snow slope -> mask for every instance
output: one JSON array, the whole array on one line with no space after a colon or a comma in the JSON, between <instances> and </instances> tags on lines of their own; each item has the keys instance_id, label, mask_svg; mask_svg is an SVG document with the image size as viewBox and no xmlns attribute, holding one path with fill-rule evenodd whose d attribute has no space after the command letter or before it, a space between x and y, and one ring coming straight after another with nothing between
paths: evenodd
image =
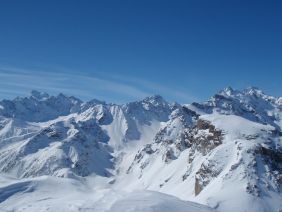
<instances>
[{"instance_id":1,"label":"snow slope","mask_svg":"<svg viewBox=\"0 0 282 212\"><path fill-rule=\"evenodd\" d=\"M105 183L106 179L101 178L97 179L93 182L93 179L87 179L80 180L65 178L57 178L48 176L29 179L16 180L6 177L1 177L0 200L0 211L26 211L31 212L46 211L57 212L55 211L68 212L74 212L79 211L86 212L90 211L101 212L129 212L133 211L168 212L175 210L180 212L185 211L196 212L212 212L212 209L196 203L182 201L177 198L156 192L146 191L135 191L130 193L120 190L115 190L105 187L102 189L96 186Z\"/></svg>"}]
</instances>

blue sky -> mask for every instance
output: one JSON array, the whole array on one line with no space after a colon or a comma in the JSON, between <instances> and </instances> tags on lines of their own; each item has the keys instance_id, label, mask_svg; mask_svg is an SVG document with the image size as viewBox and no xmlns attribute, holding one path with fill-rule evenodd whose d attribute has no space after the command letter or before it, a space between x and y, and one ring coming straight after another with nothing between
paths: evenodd
<instances>
[{"instance_id":1,"label":"blue sky","mask_svg":"<svg viewBox=\"0 0 282 212\"><path fill-rule=\"evenodd\" d=\"M247 0L201 0L197 1L181 0L125 0L92 0L77 1L72 0L24 1L11 0L0 2L0 98L12 98L18 95L27 95L30 90L35 89L55 94L61 92L79 97L85 100L96 98L112 102L124 102L139 99L152 94L160 94L168 100L181 102L202 101L228 85L240 89L250 86L256 86L271 94L278 96L282 96L282 1L278 0L253 1Z\"/></svg>"}]
</instances>

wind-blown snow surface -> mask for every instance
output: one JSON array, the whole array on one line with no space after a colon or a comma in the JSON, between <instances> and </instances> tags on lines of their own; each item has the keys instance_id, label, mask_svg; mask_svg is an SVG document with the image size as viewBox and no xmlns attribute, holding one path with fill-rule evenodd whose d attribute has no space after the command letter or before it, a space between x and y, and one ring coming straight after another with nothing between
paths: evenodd
<instances>
[{"instance_id":1,"label":"wind-blown snow surface","mask_svg":"<svg viewBox=\"0 0 282 212\"><path fill-rule=\"evenodd\" d=\"M282 108L281 99L267 95L257 88L251 88L241 91L226 88L204 103L193 103L189 105L180 105L176 103L168 103L159 96L148 97L143 100L122 105L110 104L97 100L83 102L78 99L62 95L54 96L34 91L30 97L0 101L0 211L183 211L248 211L252 212L277 211L282 209L281 185L282 179Z\"/></svg>"},{"instance_id":2,"label":"wind-blown snow surface","mask_svg":"<svg viewBox=\"0 0 282 212\"><path fill-rule=\"evenodd\" d=\"M107 179L99 178L87 178L79 180L64 178L58 178L47 176L30 179L16 180L2 177L1 180L2 186L0 190L0 195L1 211L58 211L62 212L91 211L100 212L104 211L119 212L140 212L144 211L157 212L169 212L173 210L181 212L193 211L206 212L210 212L214 211L206 206L190 202L183 201L177 198L156 192L148 191L137 191L129 193L121 190L115 190L107 185Z\"/></svg>"}]
</instances>

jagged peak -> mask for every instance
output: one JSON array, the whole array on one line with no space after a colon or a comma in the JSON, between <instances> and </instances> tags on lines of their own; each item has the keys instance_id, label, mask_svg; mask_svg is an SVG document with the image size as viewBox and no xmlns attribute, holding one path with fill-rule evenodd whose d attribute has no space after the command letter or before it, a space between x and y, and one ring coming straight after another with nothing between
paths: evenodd
<instances>
[{"instance_id":1,"label":"jagged peak","mask_svg":"<svg viewBox=\"0 0 282 212\"><path fill-rule=\"evenodd\" d=\"M250 86L245 89L243 91L244 94L248 94L250 95L257 94L264 94L264 92L262 90L257 87L253 86Z\"/></svg>"},{"instance_id":2,"label":"jagged peak","mask_svg":"<svg viewBox=\"0 0 282 212\"><path fill-rule=\"evenodd\" d=\"M30 96L38 100L44 100L48 98L49 98L49 94L48 94L45 92L41 92L36 90L32 90L30 93Z\"/></svg>"},{"instance_id":3,"label":"jagged peak","mask_svg":"<svg viewBox=\"0 0 282 212\"><path fill-rule=\"evenodd\" d=\"M224 95L230 96L234 94L236 92L231 86L227 86L227 87L220 91L219 94Z\"/></svg>"},{"instance_id":4,"label":"jagged peak","mask_svg":"<svg viewBox=\"0 0 282 212\"><path fill-rule=\"evenodd\" d=\"M103 106L103 107L108 105L105 101L98 100L96 99L92 99L92 100L85 102L83 102L81 106L82 108L82 110L87 110L85 109L91 108L97 106ZM110 105L112 104L108 104Z\"/></svg>"},{"instance_id":5,"label":"jagged peak","mask_svg":"<svg viewBox=\"0 0 282 212\"><path fill-rule=\"evenodd\" d=\"M277 101L278 105L282 105L282 97L279 97Z\"/></svg>"},{"instance_id":6,"label":"jagged peak","mask_svg":"<svg viewBox=\"0 0 282 212\"><path fill-rule=\"evenodd\" d=\"M249 87L245 89L242 92L243 95L248 96L252 96L256 98L259 98L264 100L269 101L273 103L278 103L279 97L273 96L265 93L264 91L257 87Z\"/></svg>"},{"instance_id":7,"label":"jagged peak","mask_svg":"<svg viewBox=\"0 0 282 212\"><path fill-rule=\"evenodd\" d=\"M225 96L231 96L235 97L239 95L240 96L250 96L254 95L259 96L268 96L259 88L254 86L250 86L244 89L240 90L233 89L233 88L229 86L217 93L217 94Z\"/></svg>"},{"instance_id":8,"label":"jagged peak","mask_svg":"<svg viewBox=\"0 0 282 212\"><path fill-rule=\"evenodd\" d=\"M32 90L30 93L30 98L37 99L35 100L41 101L45 101L51 99L58 99L62 101L66 100L70 100L74 102L81 103L83 102L79 99L73 96L68 96L62 93L60 93L56 96L50 95L48 93L35 90ZM20 97L19 99L21 99Z\"/></svg>"},{"instance_id":9,"label":"jagged peak","mask_svg":"<svg viewBox=\"0 0 282 212\"><path fill-rule=\"evenodd\" d=\"M55 98L63 101L68 99L72 99L75 97L69 97L62 93L60 93L56 96L53 97Z\"/></svg>"},{"instance_id":10,"label":"jagged peak","mask_svg":"<svg viewBox=\"0 0 282 212\"><path fill-rule=\"evenodd\" d=\"M235 90L230 86L226 86L228 87L224 88L224 91L229 92L233 92Z\"/></svg>"},{"instance_id":11,"label":"jagged peak","mask_svg":"<svg viewBox=\"0 0 282 212\"><path fill-rule=\"evenodd\" d=\"M155 95L149 96L143 99L142 102L148 102L154 105L158 105L167 104L167 103L162 96L157 94L158 95Z\"/></svg>"},{"instance_id":12,"label":"jagged peak","mask_svg":"<svg viewBox=\"0 0 282 212\"><path fill-rule=\"evenodd\" d=\"M107 102L103 101L97 99L93 99L87 102L86 103L86 104L97 105L106 105L106 103Z\"/></svg>"},{"instance_id":13,"label":"jagged peak","mask_svg":"<svg viewBox=\"0 0 282 212\"><path fill-rule=\"evenodd\" d=\"M144 99L137 101L127 103L123 106L128 106L137 105L135 104L139 105L143 105L143 108L146 104L147 105L146 108L149 104L150 105L154 107L156 107L163 106L161 107L167 106L169 105L167 101L164 100L162 96L158 95L153 95L151 96L145 97Z\"/></svg>"}]
</instances>

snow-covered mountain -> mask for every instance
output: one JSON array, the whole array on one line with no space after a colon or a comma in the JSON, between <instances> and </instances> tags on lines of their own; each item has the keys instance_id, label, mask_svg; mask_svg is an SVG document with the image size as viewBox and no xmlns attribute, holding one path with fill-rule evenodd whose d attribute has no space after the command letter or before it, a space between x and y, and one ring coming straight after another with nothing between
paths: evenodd
<instances>
[{"instance_id":1,"label":"snow-covered mountain","mask_svg":"<svg viewBox=\"0 0 282 212\"><path fill-rule=\"evenodd\" d=\"M282 177L282 98L267 95L257 88L249 88L242 91L234 90L230 87L221 91L205 102L184 105L166 102L160 95L152 96L139 101L122 105L110 104L97 100L83 102L76 98L63 95L53 96L35 91L28 97L0 101L0 170L2 177L0 183L0 209L22 211L23 207L12 202L23 200L35 210L47 208L46 205L55 204L50 208L55 211L60 200L53 202L46 199L52 198L52 187L56 188L59 181L69 190L90 189L86 191L89 201L92 195L120 195L112 205L96 207L110 198L103 197L93 200L96 206L83 203L78 207L74 206L59 208L66 211L124 211L132 201L133 206L129 211L162 211L170 205L163 207L168 202L183 211L277 211L282 210L281 199ZM30 195L43 194L46 187L49 194L39 205ZM181 200L174 200L164 194L175 196ZM146 191L135 190L148 190L164 193L162 194ZM138 206L139 201L149 203ZM200 205L181 201L193 201ZM78 198L72 196L67 202ZM80 190L77 196L83 196ZM58 194L54 194L58 200Z\"/></svg>"}]
</instances>

